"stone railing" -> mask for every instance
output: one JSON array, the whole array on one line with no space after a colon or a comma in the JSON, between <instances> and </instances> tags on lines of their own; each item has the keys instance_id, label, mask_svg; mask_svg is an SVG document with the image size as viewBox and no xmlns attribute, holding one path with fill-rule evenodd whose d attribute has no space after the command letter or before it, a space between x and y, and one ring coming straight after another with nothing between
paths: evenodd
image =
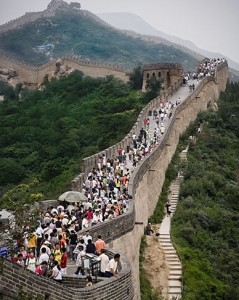
<instances>
[{"instance_id":1,"label":"stone railing","mask_svg":"<svg viewBox=\"0 0 239 300\"><path fill-rule=\"evenodd\" d=\"M0 257L0 299L16 299L20 290L25 293L34 297L40 296L44 299L59 300L63 300L70 299L75 300L79 299L86 300L90 300L94 299L101 300L116 300L120 299L125 300L129 300L133 299L133 291L130 266L126 258L121 254L120 260L122 268L118 275L110 278L98 278L97 283L95 283L90 287L85 287L85 278L64 277L61 285L53 280L48 279L42 276L37 275L30 271L24 269L19 265ZM111 259L116 252L112 250L106 250L106 253Z\"/></svg>"}]
</instances>

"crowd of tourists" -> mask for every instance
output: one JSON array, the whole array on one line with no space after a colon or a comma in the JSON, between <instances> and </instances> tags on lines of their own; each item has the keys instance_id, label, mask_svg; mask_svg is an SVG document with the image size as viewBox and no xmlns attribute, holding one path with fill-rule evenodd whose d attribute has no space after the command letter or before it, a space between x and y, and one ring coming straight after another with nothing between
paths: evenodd
<instances>
[{"instance_id":1,"label":"crowd of tourists","mask_svg":"<svg viewBox=\"0 0 239 300\"><path fill-rule=\"evenodd\" d=\"M30 226L26 228L21 242L19 242L16 253L12 258L12 261L33 272L42 276L46 276L59 282L62 282L62 275L66 275L69 260L73 261L75 265L75 275L84 275L88 274L87 281L87 286L92 285L92 277L85 271L84 258L89 254L95 256L99 260L100 266L99 275L106 277L110 277L116 275L120 268L120 255L117 254L110 260L105 251L105 243L100 236L94 241L87 230L94 226L103 222L108 222L126 213L129 209L129 202L131 198L128 192L130 177L139 163L147 157L158 145L162 137L165 133L166 122L171 118L176 107L182 102L179 97L175 104L168 100L161 99L158 108L153 110L150 116L144 118L143 125L138 134L133 133L131 144L127 150L119 148L116 155L108 158L104 154L97 159L96 166L88 173L84 183L82 193L87 197L87 201L78 203L64 203L60 204L56 207L49 207L39 216L37 229ZM213 74L215 67L225 61L222 59L212 59L202 63L193 77L198 78ZM169 208L167 208L168 215L170 215Z\"/></svg>"},{"instance_id":2,"label":"crowd of tourists","mask_svg":"<svg viewBox=\"0 0 239 300\"><path fill-rule=\"evenodd\" d=\"M223 58L215 58L211 59L207 59L203 61L203 62L199 64L196 72L194 73L193 74L193 79L202 79L207 76L211 76L215 75L215 73L216 67L225 62L225 59Z\"/></svg>"},{"instance_id":3,"label":"crowd of tourists","mask_svg":"<svg viewBox=\"0 0 239 300\"><path fill-rule=\"evenodd\" d=\"M22 243L16 253L11 259L15 263L19 264L24 268L35 273L35 274L47 277L61 283L63 275L69 275L67 271L69 260L73 263L75 264L75 275L86 275L87 282L86 286L90 286L93 281L90 275L95 275L105 277L110 277L117 274L121 267L119 254L115 254L111 260L105 252L105 243L100 236L94 241L87 230L83 235L78 235L73 221L70 226L63 226L57 227L56 223L61 217L61 208L58 208L58 213L56 217L55 223L46 221L45 225L39 223L38 229L26 232ZM90 265L86 266L83 260L93 258L98 262L99 268L96 274L91 274Z\"/></svg>"}]
</instances>

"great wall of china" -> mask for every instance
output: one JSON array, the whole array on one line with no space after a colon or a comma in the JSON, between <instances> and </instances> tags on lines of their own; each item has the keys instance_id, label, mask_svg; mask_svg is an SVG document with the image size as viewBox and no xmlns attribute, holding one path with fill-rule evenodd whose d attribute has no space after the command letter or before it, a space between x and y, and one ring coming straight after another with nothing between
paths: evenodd
<instances>
[{"instance_id":1,"label":"great wall of china","mask_svg":"<svg viewBox=\"0 0 239 300\"><path fill-rule=\"evenodd\" d=\"M129 187L129 192L132 197L129 212L121 216L110 222L106 222L91 228L90 233L94 239L99 233L108 244L110 249L112 248L122 253L123 268L119 275L106 281L101 281L96 284L90 289L83 288L79 280L73 279L69 284L69 278L65 278L65 285L68 289L58 285L46 279L41 279L35 275L30 273L26 270L22 271L19 267L6 260L1 260L0 273L0 294L7 299L15 299L17 293L20 287L25 291L34 295L44 295L45 299L77 299L78 296L82 299L118 299L127 300L131 299L140 300L139 271L139 250L141 238L144 233L144 226L146 226L149 216L153 213L160 195L165 177L165 173L175 151L180 137L190 123L195 120L198 113L208 108L209 103L216 101L219 97L220 92L225 90L228 76L228 67L226 62L225 62L217 68L215 76L205 77L196 88L181 105L178 106L173 116L167 132L157 148L138 166L131 177ZM134 126L130 132L122 141L98 154L84 159L83 168L82 173L72 181L72 190L80 190L84 179L87 173L95 164L97 160L103 153L109 156L116 154L120 147L125 148L131 144L131 138L133 133L138 133L143 124L144 117L148 116L150 110L159 105L160 98L156 98L151 101L141 112ZM182 82L179 81L174 87L164 92L163 97L168 98L181 86ZM117 295L114 297L111 290L117 290ZM39 282L41 285L41 290L39 290Z\"/></svg>"},{"instance_id":2,"label":"great wall of china","mask_svg":"<svg viewBox=\"0 0 239 300\"><path fill-rule=\"evenodd\" d=\"M117 66L112 65L104 63L93 62L87 61L72 57L68 56L57 59L40 66L34 66L21 62L9 57L4 53L0 53L0 68L7 70L15 69L19 82L25 83L29 86L37 87L42 83L44 78L46 75L53 76L56 74L57 67L56 65L60 60L66 71L67 70L79 70L83 72L85 76L98 77L104 77L110 75L112 75L121 80L127 83L128 79L127 73L130 70L125 70Z\"/></svg>"},{"instance_id":3,"label":"great wall of china","mask_svg":"<svg viewBox=\"0 0 239 300\"><path fill-rule=\"evenodd\" d=\"M131 177L129 187L129 193L132 197L129 212L111 221L94 226L89 230L94 239L99 233L108 244L108 254L111 258L116 251L122 253L122 269L118 276L105 280L101 280L89 288L85 288L82 279L70 277L66 277L62 285L40 277L4 259L0 259L0 298L6 300L16 299L20 289L36 297L40 296L44 299L57 300L75 299L90 300L95 299L99 300L103 299L124 300L140 300L139 269L139 254L140 242L146 225L156 206L164 181L167 168L175 152L180 136L189 124L196 119L198 113L207 109L209 104L217 100L221 91L225 91L228 75L228 67L226 61L217 68L215 76L205 77L182 104L178 106L172 117L168 130L158 146L142 163L138 165ZM104 153L108 157L116 155L119 148L126 148L131 144L133 132L138 134L143 124L143 119L148 116L150 111L159 105L160 97L154 99L141 111L135 124L127 136L117 144L101 152L83 160L81 173L72 181L72 190L80 190L87 174L95 164L99 157ZM55 67L56 61L48 63L40 67L34 67L13 60L2 53L0 57L0 64L7 68L16 68L26 81L40 83L46 74L52 72ZM79 68L80 64L84 69L80 69L87 75L97 74L94 77L112 75L112 70L115 76L125 81L127 77L125 71L112 66L95 64L80 61L76 59L65 57L64 62L72 68ZM29 21L43 16L42 13L32 13L18 19L17 23L12 22L0 27L0 32L6 30L20 26ZM163 92L161 96L166 99L170 98L182 85L182 80L178 80L173 86ZM45 12L51 16L55 11Z\"/></svg>"}]
</instances>

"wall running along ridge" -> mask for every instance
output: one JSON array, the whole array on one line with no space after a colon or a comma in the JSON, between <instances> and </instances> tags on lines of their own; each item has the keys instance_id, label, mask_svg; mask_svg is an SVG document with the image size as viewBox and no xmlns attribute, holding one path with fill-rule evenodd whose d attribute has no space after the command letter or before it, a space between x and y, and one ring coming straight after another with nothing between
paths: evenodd
<instances>
[{"instance_id":1,"label":"wall running along ridge","mask_svg":"<svg viewBox=\"0 0 239 300\"><path fill-rule=\"evenodd\" d=\"M33 66L9 57L5 53L0 53L0 68L9 69L14 69L17 71L18 77L21 82L29 83L33 85L41 84L46 74L50 74L55 72L56 68L56 63L59 59L59 58L47 63L40 66ZM117 66L96 62L86 61L68 56L60 58L64 63L64 64L73 69L79 70L83 72L85 76L90 76L95 78L100 77L105 77L109 75L112 75L121 80L125 82L129 80L127 73L130 70L125 70Z\"/></svg>"},{"instance_id":2,"label":"wall running along ridge","mask_svg":"<svg viewBox=\"0 0 239 300\"><path fill-rule=\"evenodd\" d=\"M49 299L106 299L112 299L127 300L129 299L140 300L139 272L139 250L141 238L144 233L144 227L155 209L164 181L167 168L175 152L180 136L185 130L188 125L196 119L198 113L207 109L209 103L215 102L219 97L220 92L225 90L228 76L228 67L226 61L217 68L215 76L205 77L183 103L177 107L172 117L168 129L158 147L140 164L136 168L130 179L129 189L129 193L133 198L130 204L129 212L109 222L102 223L91 228L90 233L94 238L100 233L103 239L113 248L125 255L122 259L124 261L121 273L116 277L103 282L99 282L89 289L65 289L53 282L44 278L38 277L33 274L23 270L18 266L10 262L3 259L0 266L0 291L2 291L2 295L9 293L13 297L21 287L26 291L31 292L35 295L48 295L52 289ZM131 144L133 132L138 134L143 125L143 120L153 108L159 106L160 96L150 102L141 112L135 124L129 134L119 143L93 156L87 158L83 160L82 173L72 181L72 190L80 190L87 174L94 167L99 156L106 153L106 157L113 155L117 155L117 151L120 147L125 148ZM180 81L164 93L162 97L166 99L170 97L180 86L183 83ZM5 299L14 299L7 296Z\"/></svg>"}]
</instances>

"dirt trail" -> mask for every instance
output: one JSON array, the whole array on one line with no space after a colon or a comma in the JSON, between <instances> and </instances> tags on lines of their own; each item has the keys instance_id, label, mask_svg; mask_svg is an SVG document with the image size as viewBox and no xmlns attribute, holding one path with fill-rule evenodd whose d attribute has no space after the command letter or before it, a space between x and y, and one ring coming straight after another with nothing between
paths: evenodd
<instances>
[{"instance_id":1,"label":"dirt trail","mask_svg":"<svg viewBox=\"0 0 239 300\"><path fill-rule=\"evenodd\" d=\"M165 256L163 252L160 248L159 238L154 235L152 236L146 236L147 245L145 249L145 258L143 264L144 270L154 289L162 295L164 299L167 299L168 293L168 280L169 268L166 262ZM153 226L154 232L159 232L159 225L155 225Z\"/></svg>"}]
</instances>

